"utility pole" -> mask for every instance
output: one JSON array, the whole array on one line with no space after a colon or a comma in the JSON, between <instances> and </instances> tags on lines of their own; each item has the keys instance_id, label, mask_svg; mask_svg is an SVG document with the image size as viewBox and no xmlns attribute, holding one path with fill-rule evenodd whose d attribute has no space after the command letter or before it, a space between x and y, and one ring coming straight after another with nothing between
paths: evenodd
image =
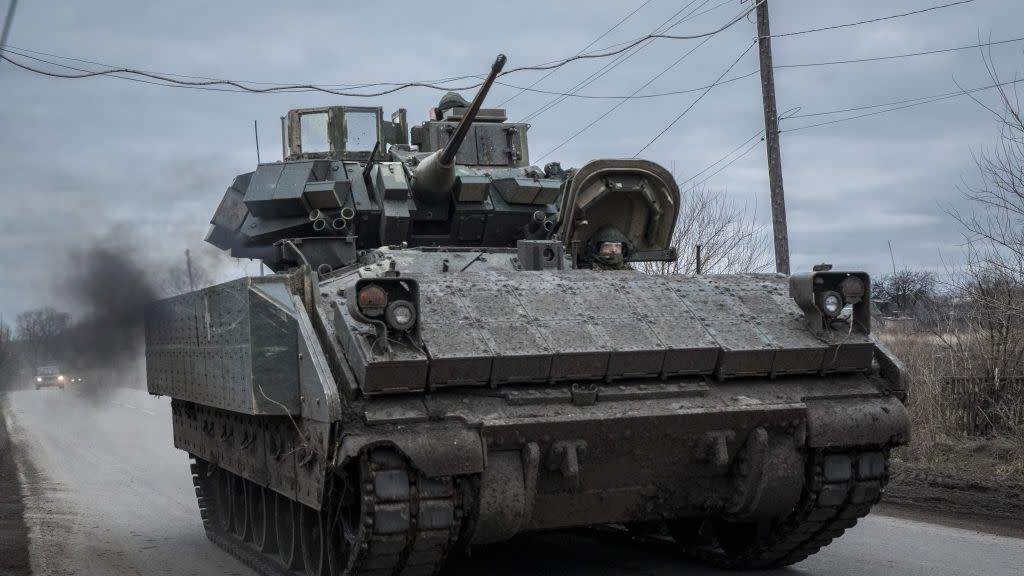
<instances>
[{"instance_id":1,"label":"utility pole","mask_svg":"<svg viewBox=\"0 0 1024 576\"><path fill-rule=\"evenodd\" d=\"M17 6L18 0L10 0L2 29L0 29L0 56L3 56L3 51L6 46L7 41L16 10Z\"/></svg>"},{"instance_id":2,"label":"utility pole","mask_svg":"<svg viewBox=\"0 0 1024 576\"><path fill-rule=\"evenodd\" d=\"M790 274L789 250L781 159L781 152L773 70L768 0L756 0L756 10L761 82L765 123L765 129L770 186L774 247L777 273Z\"/></svg>"}]
</instances>

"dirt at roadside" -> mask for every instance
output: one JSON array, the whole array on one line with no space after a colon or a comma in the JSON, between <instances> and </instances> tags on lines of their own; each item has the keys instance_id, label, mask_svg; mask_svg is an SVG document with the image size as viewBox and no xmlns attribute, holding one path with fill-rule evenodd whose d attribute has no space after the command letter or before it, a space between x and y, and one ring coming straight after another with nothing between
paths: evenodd
<instances>
[{"instance_id":1,"label":"dirt at roadside","mask_svg":"<svg viewBox=\"0 0 1024 576\"><path fill-rule=\"evenodd\" d=\"M29 535L28 529L24 521L24 509L20 485L13 452L3 415L3 398L0 394L0 576L23 576L31 574L28 549Z\"/></svg>"},{"instance_id":2,"label":"dirt at roadside","mask_svg":"<svg viewBox=\"0 0 1024 576\"><path fill-rule=\"evenodd\" d=\"M1024 455L1017 441L1005 439L979 439L981 440L947 441L935 446L929 446L926 455L897 454L892 464L890 480L883 503L910 516L923 513L927 516L945 517L953 523L975 528L990 527L997 531L1011 530L1020 535L1024 531Z\"/></svg>"}]
</instances>

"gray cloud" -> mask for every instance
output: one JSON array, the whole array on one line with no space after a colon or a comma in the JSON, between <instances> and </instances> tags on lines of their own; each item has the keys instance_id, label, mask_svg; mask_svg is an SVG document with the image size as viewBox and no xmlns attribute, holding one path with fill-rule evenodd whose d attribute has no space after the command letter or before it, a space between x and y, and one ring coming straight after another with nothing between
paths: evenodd
<instances>
[{"instance_id":1,"label":"gray cloud","mask_svg":"<svg viewBox=\"0 0 1024 576\"><path fill-rule=\"evenodd\" d=\"M7 316L60 298L53 286L70 250L123 226L151 258L178 259L187 246L199 250L208 219L233 175L253 169L252 120L259 120L264 160L279 157L278 116L293 108L354 101L317 94L250 95L167 88L107 78L73 81L40 78L2 63L0 73L5 105L0 110L0 310ZM283 4L269 1L144 3L119 0L83 3L37 0L20 5L10 41L15 46L158 71L259 81L341 83L427 79L485 71L495 53L506 52L513 67L572 55L640 3L603 0L504 3L461 0L388 4L320 2ZM996 126L976 105L962 98L782 136L793 257L797 269L825 260L882 274L889 267L888 240L893 242L900 264L938 268L956 255L958 235L942 206L960 203L956 185L973 176L970 152L995 142ZM1015 0L981 0L966 6L875 24L775 40L776 64L874 56L971 44L981 35L1001 39L1019 35L1024 5ZM956 90L953 79L968 87L988 83L976 50L887 62L777 71L779 108L809 113ZM686 178L739 145L762 126L760 87L755 76L715 89L644 155ZM631 156L698 94L630 101L550 158L576 167L593 158ZM931 6L926 0L852 4L841 0L772 0L773 31L785 32ZM714 38L648 88L649 93L696 87L712 82L754 36L753 23L743 22ZM628 94L681 55L692 43L659 40L585 89L589 94ZM531 148L535 159L612 106L616 101L571 99L532 121ZM760 218L769 221L765 153L760 145L707 183L712 188L755 204ZM655 0L598 44L615 44L647 33L685 3ZM376 99L386 112L408 107L411 121L419 122L441 93L421 88ZM564 91L606 63L591 61L568 66L537 86ZM734 1L674 30L681 33L710 30L740 10ZM996 47L993 54L1008 77L1020 67L1021 43ZM509 105L512 118L522 117L548 100L544 95L523 94ZM734 70L741 74L757 68L753 51ZM516 91L499 86L490 97L497 103ZM508 79L525 86L540 74L521 74ZM817 119L786 119L783 128L794 128ZM246 270L232 265L224 274Z\"/></svg>"}]
</instances>

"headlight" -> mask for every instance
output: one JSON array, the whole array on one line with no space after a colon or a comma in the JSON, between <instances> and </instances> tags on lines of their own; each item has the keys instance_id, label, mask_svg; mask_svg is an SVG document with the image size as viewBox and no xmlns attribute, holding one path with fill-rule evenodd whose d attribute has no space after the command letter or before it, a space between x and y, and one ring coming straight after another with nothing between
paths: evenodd
<instances>
[{"instance_id":1,"label":"headlight","mask_svg":"<svg viewBox=\"0 0 1024 576\"><path fill-rule=\"evenodd\" d=\"M65 377L62 375L58 375L57 379L61 382L65 381Z\"/></svg>"},{"instance_id":2,"label":"headlight","mask_svg":"<svg viewBox=\"0 0 1024 576\"><path fill-rule=\"evenodd\" d=\"M838 293L833 291L827 291L829 292L824 292L819 295L819 305L821 310L825 315L833 318L839 315L844 305L842 296Z\"/></svg>"},{"instance_id":3,"label":"headlight","mask_svg":"<svg viewBox=\"0 0 1024 576\"><path fill-rule=\"evenodd\" d=\"M864 280L859 277L851 275L840 282L838 287L842 295L845 302L851 304L859 304L866 294L866 288Z\"/></svg>"},{"instance_id":4,"label":"headlight","mask_svg":"<svg viewBox=\"0 0 1024 576\"><path fill-rule=\"evenodd\" d=\"M404 300L397 300L389 305L386 310L385 318L388 324L394 329L400 331L406 331L410 329L414 326L416 319L416 312L412 303Z\"/></svg>"},{"instance_id":5,"label":"headlight","mask_svg":"<svg viewBox=\"0 0 1024 576\"><path fill-rule=\"evenodd\" d=\"M41 383L43 381L42 377L37 377L36 380L37 382Z\"/></svg>"},{"instance_id":6,"label":"headlight","mask_svg":"<svg viewBox=\"0 0 1024 576\"><path fill-rule=\"evenodd\" d=\"M387 303L387 294L383 288L374 284L370 284L360 289L357 296L359 310L367 317L376 317L381 315L385 310Z\"/></svg>"},{"instance_id":7,"label":"headlight","mask_svg":"<svg viewBox=\"0 0 1024 576\"><path fill-rule=\"evenodd\" d=\"M399 333L406 333L414 336L418 326L418 313L417 304L419 300L418 284L415 279L397 276L398 272L394 271L394 276L360 279L354 285L346 289L346 306L351 316L357 321L374 325L379 338L389 330Z\"/></svg>"}]
</instances>

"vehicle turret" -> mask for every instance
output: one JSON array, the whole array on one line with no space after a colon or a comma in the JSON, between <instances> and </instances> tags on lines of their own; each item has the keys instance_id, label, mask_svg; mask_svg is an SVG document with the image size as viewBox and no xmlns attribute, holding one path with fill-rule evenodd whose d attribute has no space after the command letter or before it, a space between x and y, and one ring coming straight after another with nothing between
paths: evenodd
<instances>
[{"instance_id":1,"label":"vehicle turret","mask_svg":"<svg viewBox=\"0 0 1024 576\"><path fill-rule=\"evenodd\" d=\"M458 125L453 135L444 148L421 160L412 172L411 187L417 198L429 203L443 202L456 182L456 171L455 158L480 110L483 101L500 71L504 67L506 60L505 55L499 55L493 64L490 73L481 86L476 96Z\"/></svg>"}]
</instances>

